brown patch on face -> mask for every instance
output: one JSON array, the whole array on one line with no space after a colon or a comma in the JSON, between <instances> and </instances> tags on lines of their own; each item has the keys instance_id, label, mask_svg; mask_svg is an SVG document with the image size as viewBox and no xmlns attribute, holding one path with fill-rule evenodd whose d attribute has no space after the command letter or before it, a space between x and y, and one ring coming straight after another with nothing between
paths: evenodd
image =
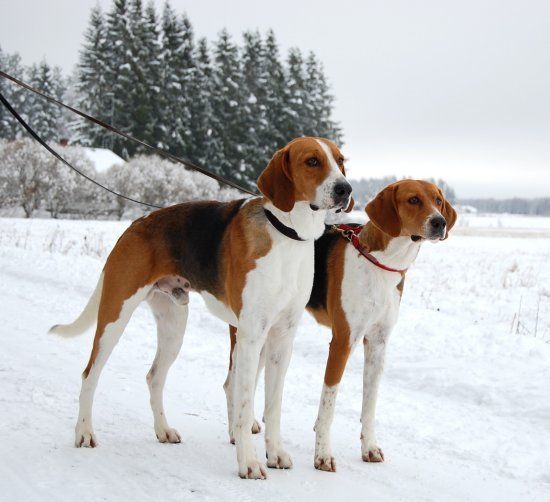
<instances>
[{"instance_id":1,"label":"brown patch on face","mask_svg":"<svg viewBox=\"0 0 550 502\"><path fill-rule=\"evenodd\" d=\"M245 205L231 223L222 240L221 272L224 282L224 292L223 299L226 303L238 317L242 308L242 294L248 272L256 267L256 261L267 254L271 248L272 244L271 238L265 224L265 216L263 212L262 199L254 199Z\"/></svg>"},{"instance_id":2,"label":"brown patch on face","mask_svg":"<svg viewBox=\"0 0 550 502\"><path fill-rule=\"evenodd\" d=\"M287 212L291 210L297 201L314 201L317 189L331 173L331 165L323 149L316 139L311 137L302 137L289 142L285 147L276 152L269 164L258 179L258 187L262 194L281 210ZM341 165L340 170L345 174L343 162L344 157L334 142L320 138L318 139L327 145L335 161Z\"/></svg>"},{"instance_id":3,"label":"brown patch on face","mask_svg":"<svg viewBox=\"0 0 550 502\"><path fill-rule=\"evenodd\" d=\"M456 212L445 199L440 189L432 183L421 180L402 180L388 186L377 195L366 207L366 211L372 224L391 237L418 235L422 237L427 237L425 234L426 222L431 215L441 213L447 222L447 232L453 226L456 220Z\"/></svg>"}]
</instances>

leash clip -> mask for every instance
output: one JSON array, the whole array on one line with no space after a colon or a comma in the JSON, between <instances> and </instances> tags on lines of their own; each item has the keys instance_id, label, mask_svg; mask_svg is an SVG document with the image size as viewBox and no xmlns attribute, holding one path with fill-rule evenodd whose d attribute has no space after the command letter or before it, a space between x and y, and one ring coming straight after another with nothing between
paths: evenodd
<instances>
[{"instance_id":1,"label":"leash clip","mask_svg":"<svg viewBox=\"0 0 550 502\"><path fill-rule=\"evenodd\" d=\"M352 237L354 234L353 230L349 228L345 228L347 229L342 228L338 225L332 225L333 230L334 229L341 234L344 238L350 242L352 242Z\"/></svg>"}]
</instances>

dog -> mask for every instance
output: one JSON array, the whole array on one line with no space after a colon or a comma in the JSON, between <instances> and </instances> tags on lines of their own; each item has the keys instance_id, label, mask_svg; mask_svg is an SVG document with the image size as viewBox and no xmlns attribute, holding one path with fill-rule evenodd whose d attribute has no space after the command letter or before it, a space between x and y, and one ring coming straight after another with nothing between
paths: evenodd
<instances>
[{"instance_id":1,"label":"dog","mask_svg":"<svg viewBox=\"0 0 550 502\"><path fill-rule=\"evenodd\" d=\"M109 255L95 290L83 312L71 325L56 325L49 331L66 336L77 335L97 322L91 356L82 376L79 413L75 434L75 446L80 447L96 447L97 441L92 425L92 403L100 374L136 307L145 299L153 312L157 326L157 353L146 379L149 386L155 433L160 442L180 443L180 434L168 424L163 407L163 390L168 371L180 351L187 322L189 291L199 292L212 314L239 328L239 346L235 354L234 424L239 477L253 479L266 479L266 468L257 460L251 437L252 415L251 407L260 352L264 344L269 355L266 369L267 389L266 397L265 438L268 467L290 468L293 461L282 445L279 428L283 386L297 323L310 295L313 279L314 240L323 233L325 216L328 210L344 210L351 207L351 185L345 180L344 157L336 145L327 139L306 137L293 140L275 154L258 179L258 187L263 197L224 202L204 201L183 203L156 211L133 222L120 238Z\"/></svg>"},{"instance_id":2,"label":"dog","mask_svg":"<svg viewBox=\"0 0 550 502\"><path fill-rule=\"evenodd\" d=\"M445 240L457 219L457 213L436 185L422 180L402 180L383 189L365 208L369 221L365 226L342 225L328 228L315 244L315 269L313 289L306 308L319 323L333 329L317 419L314 429L316 434L314 465L317 470L336 472L336 463L331 449L330 430L334 413L338 388L350 354L359 342L363 341L364 361L361 445L362 459L366 462L383 462L384 455L376 440L374 422L378 388L383 366L387 341L397 321L407 268L413 263L423 242ZM234 326L230 328L231 354L237 346L237 330ZM230 387L224 386L227 394L231 391ZM232 371L230 360L228 380Z\"/></svg>"}]
</instances>

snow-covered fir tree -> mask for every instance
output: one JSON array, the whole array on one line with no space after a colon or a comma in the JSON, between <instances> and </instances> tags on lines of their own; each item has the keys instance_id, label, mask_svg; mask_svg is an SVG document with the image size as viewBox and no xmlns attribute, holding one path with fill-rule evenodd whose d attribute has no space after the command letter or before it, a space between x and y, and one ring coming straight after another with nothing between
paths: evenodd
<instances>
[{"instance_id":1,"label":"snow-covered fir tree","mask_svg":"<svg viewBox=\"0 0 550 502\"><path fill-rule=\"evenodd\" d=\"M25 107L29 122L35 131L46 141L59 141L61 138L59 136L61 124L61 109L56 105L35 94L29 94L25 101L26 105ZM65 89L59 68L55 70L44 60L38 64L33 65L29 68L27 76L30 85L48 95L61 100Z\"/></svg>"},{"instance_id":2,"label":"snow-covered fir tree","mask_svg":"<svg viewBox=\"0 0 550 502\"><path fill-rule=\"evenodd\" d=\"M163 135L163 146L176 155L187 156L191 150L191 120L190 99L192 91L192 82L195 72L195 67L193 59L193 34L190 22L186 16L178 16L167 1L164 7L162 18L162 65L161 74L162 90L161 119Z\"/></svg>"},{"instance_id":3,"label":"snow-covered fir tree","mask_svg":"<svg viewBox=\"0 0 550 502\"><path fill-rule=\"evenodd\" d=\"M260 141L264 148L264 162L268 161L275 151L283 146L292 139L291 132L285 128L285 123L292 119L289 106L289 97L284 68L280 58L279 47L273 30L269 30L266 37L263 55L262 69L265 88L265 112L264 116L265 126L262 130Z\"/></svg>"},{"instance_id":4,"label":"snow-covered fir tree","mask_svg":"<svg viewBox=\"0 0 550 502\"><path fill-rule=\"evenodd\" d=\"M105 67L105 75L107 86L109 90L107 97L112 102L109 112L111 124L124 131L132 133L134 127L131 104L136 84L135 66L132 35L130 31L130 12L128 0L114 0L112 7L106 18L106 37L109 42ZM111 135L112 150L126 158L137 148L116 135Z\"/></svg>"},{"instance_id":5,"label":"snow-covered fir tree","mask_svg":"<svg viewBox=\"0 0 550 502\"><path fill-rule=\"evenodd\" d=\"M312 51L307 58L305 68L306 77L304 85L305 91L305 108L306 112L305 135L314 135L330 138L340 144L342 140L341 128L334 121L332 117L334 98L330 93L322 64Z\"/></svg>"},{"instance_id":6,"label":"snow-covered fir tree","mask_svg":"<svg viewBox=\"0 0 550 502\"><path fill-rule=\"evenodd\" d=\"M228 31L224 29L220 33L214 47L213 102L215 120L212 125L213 135L219 142L221 148L213 153L212 166L218 173L237 182L247 183L251 186L255 184L255 177L249 171L244 161L244 154L249 133L245 125L243 104L246 99L243 94L239 54L238 48L232 40Z\"/></svg>"},{"instance_id":7,"label":"snow-covered fir tree","mask_svg":"<svg viewBox=\"0 0 550 502\"><path fill-rule=\"evenodd\" d=\"M0 79L0 91L8 101L25 119L29 119L28 110L30 93L10 82L4 79ZM9 112L4 106L0 106L0 138L11 139L15 139L25 134L20 124ZM25 79L25 68L22 64L20 55L18 53L10 54L2 51L0 46L0 67L6 72L20 79Z\"/></svg>"},{"instance_id":8,"label":"snow-covered fir tree","mask_svg":"<svg viewBox=\"0 0 550 502\"><path fill-rule=\"evenodd\" d=\"M149 114L147 128L147 135L146 140L155 146L160 146L163 140L162 121L162 66L162 48L160 40L160 34L159 23L153 2L149 2L145 9L143 25L143 31L141 38L143 46L141 52L141 58L145 71L144 77L145 81L146 97L148 101L148 110Z\"/></svg>"},{"instance_id":9,"label":"snow-covered fir tree","mask_svg":"<svg viewBox=\"0 0 550 502\"><path fill-rule=\"evenodd\" d=\"M298 48L290 48L287 60L286 83L288 93L283 127L288 136L292 138L305 135L307 124L308 110L306 104L306 78L302 53Z\"/></svg>"},{"instance_id":10,"label":"snow-covered fir tree","mask_svg":"<svg viewBox=\"0 0 550 502\"><path fill-rule=\"evenodd\" d=\"M104 18L98 5L91 9L88 27L84 35L84 42L79 55L79 59L76 70L74 89L75 93L76 106L91 115L106 122L111 122L112 96L107 80L107 67L109 55L109 47ZM70 140L86 146L109 147L114 139L108 131L84 119L73 117L72 129L74 133Z\"/></svg>"},{"instance_id":11,"label":"snow-covered fir tree","mask_svg":"<svg viewBox=\"0 0 550 502\"><path fill-rule=\"evenodd\" d=\"M268 78L264 70L265 59L264 55L265 49L260 33L256 31L248 31L243 34L243 46L241 60L242 75L241 80L243 101L242 108L243 129L246 135L246 139L243 143L242 153L244 170L243 175L250 180L255 180L266 164L266 151L262 141L268 126L266 119L266 94Z\"/></svg>"},{"instance_id":12,"label":"snow-covered fir tree","mask_svg":"<svg viewBox=\"0 0 550 502\"><path fill-rule=\"evenodd\" d=\"M214 114L213 103L213 72L211 58L206 38L200 38L197 43L194 57L196 72L191 82L190 101L191 123L191 147L188 155L191 160L209 168L214 165L215 157L215 152L220 150L221 146L220 139L213 134L213 129L219 130L221 126L213 127L217 118Z\"/></svg>"}]
</instances>

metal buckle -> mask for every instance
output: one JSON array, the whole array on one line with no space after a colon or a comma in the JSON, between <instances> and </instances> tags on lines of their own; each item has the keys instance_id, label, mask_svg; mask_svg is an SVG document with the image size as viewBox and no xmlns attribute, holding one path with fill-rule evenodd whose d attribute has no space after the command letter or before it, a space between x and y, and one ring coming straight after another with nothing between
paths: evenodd
<instances>
[{"instance_id":1,"label":"metal buckle","mask_svg":"<svg viewBox=\"0 0 550 502\"><path fill-rule=\"evenodd\" d=\"M337 226L339 225L333 225L333 228L341 234L344 238L350 242L352 242L352 240L353 230L349 229L341 229Z\"/></svg>"}]
</instances>

